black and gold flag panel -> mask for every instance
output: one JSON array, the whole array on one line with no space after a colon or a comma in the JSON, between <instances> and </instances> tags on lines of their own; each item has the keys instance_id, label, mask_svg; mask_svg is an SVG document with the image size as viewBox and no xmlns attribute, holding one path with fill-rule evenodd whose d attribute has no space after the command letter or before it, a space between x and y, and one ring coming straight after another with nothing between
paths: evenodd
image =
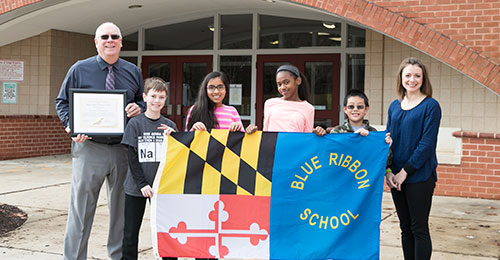
<instances>
[{"instance_id":1,"label":"black and gold flag panel","mask_svg":"<svg viewBox=\"0 0 500 260\"><path fill-rule=\"evenodd\" d=\"M202 131L174 133L168 137L167 152L168 156L164 166L162 178L158 193L163 194L230 194L264 196L270 196L271 191L272 171L277 133L265 132L258 131L249 135L242 132L231 132L227 130L213 130L209 131Z\"/></svg>"}]
</instances>

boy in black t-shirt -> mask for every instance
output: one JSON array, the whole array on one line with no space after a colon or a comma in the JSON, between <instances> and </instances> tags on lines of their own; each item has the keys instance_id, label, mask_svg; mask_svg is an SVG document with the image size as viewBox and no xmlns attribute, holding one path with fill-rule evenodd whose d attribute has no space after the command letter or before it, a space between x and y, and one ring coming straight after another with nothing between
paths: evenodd
<instances>
[{"instance_id":1,"label":"boy in black t-shirt","mask_svg":"<svg viewBox=\"0 0 500 260\"><path fill-rule=\"evenodd\" d=\"M153 77L145 80L143 98L147 105L147 110L142 114L131 119L128 123L121 143L128 146L128 156L129 166L126 178L124 183L125 197L125 222L122 254L122 259L137 259L138 255L138 242L139 232L143 217L147 200L153 196L153 191L152 186L161 158L162 143L165 137L164 132L167 134L177 131L175 123L161 115L161 110L164 106L168 95L168 90L165 81L159 78ZM176 259L178 258L164 258L162 259Z\"/></svg>"}]
</instances>

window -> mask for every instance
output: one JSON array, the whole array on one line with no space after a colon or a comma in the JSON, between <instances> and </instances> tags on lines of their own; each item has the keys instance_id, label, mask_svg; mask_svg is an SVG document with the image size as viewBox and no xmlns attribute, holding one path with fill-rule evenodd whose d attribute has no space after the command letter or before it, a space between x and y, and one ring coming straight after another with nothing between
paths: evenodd
<instances>
[{"instance_id":1,"label":"window","mask_svg":"<svg viewBox=\"0 0 500 260\"><path fill-rule=\"evenodd\" d=\"M347 46L350 47L365 47L365 29L364 29L350 25L348 25L348 41Z\"/></svg>"},{"instance_id":2,"label":"window","mask_svg":"<svg viewBox=\"0 0 500 260\"><path fill-rule=\"evenodd\" d=\"M348 54L348 64L347 91L354 89L358 89L364 91L365 68L365 54Z\"/></svg>"},{"instance_id":3,"label":"window","mask_svg":"<svg viewBox=\"0 0 500 260\"><path fill-rule=\"evenodd\" d=\"M149 29L145 31L146 50L190 50L213 49L213 17L179 23L167 25Z\"/></svg>"},{"instance_id":4,"label":"window","mask_svg":"<svg viewBox=\"0 0 500 260\"><path fill-rule=\"evenodd\" d=\"M221 16L221 40L220 49L252 49L252 14L246 14L244 15L225 15Z\"/></svg>"},{"instance_id":5,"label":"window","mask_svg":"<svg viewBox=\"0 0 500 260\"><path fill-rule=\"evenodd\" d=\"M137 51L138 49L138 32L134 32L136 33L128 34L130 35L123 36L122 43L123 44L122 49L124 51Z\"/></svg>"},{"instance_id":6,"label":"window","mask_svg":"<svg viewBox=\"0 0 500 260\"><path fill-rule=\"evenodd\" d=\"M138 58L136 57L119 57L134 64L137 66L138 62Z\"/></svg>"},{"instance_id":7,"label":"window","mask_svg":"<svg viewBox=\"0 0 500 260\"><path fill-rule=\"evenodd\" d=\"M308 79L310 84L310 93L311 91L310 101L315 107L316 110L332 110L332 95L333 75L332 73L334 65L332 62L305 62L305 75Z\"/></svg>"},{"instance_id":8,"label":"window","mask_svg":"<svg viewBox=\"0 0 500 260\"><path fill-rule=\"evenodd\" d=\"M341 42L341 23L325 22L314 20L309 20L262 15L260 17L259 48L263 49L272 48L296 48L322 46L340 46Z\"/></svg>"},{"instance_id":9,"label":"window","mask_svg":"<svg viewBox=\"0 0 500 260\"><path fill-rule=\"evenodd\" d=\"M226 92L227 104L235 107L239 111L240 116L251 115L251 56L222 56L221 59L220 69L228 76L230 84Z\"/></svg>"}]
</instances>

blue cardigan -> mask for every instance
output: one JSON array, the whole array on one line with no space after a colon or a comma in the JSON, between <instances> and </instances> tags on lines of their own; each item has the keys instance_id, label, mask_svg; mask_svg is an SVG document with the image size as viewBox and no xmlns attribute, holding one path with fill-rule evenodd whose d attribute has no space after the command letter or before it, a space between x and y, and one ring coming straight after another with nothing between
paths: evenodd
<instances>
[{"instance_id":1,"label":"blue cardigan","mask_svg":"<svg viewBox=\"0 0 500 260\"><path fill-rule=\"evenodd\" d=\"M437 180L436 169L438 164L436 154L437 137L441 118L441 109L439 103L433 98L428 97L415 107L409 110L405 110L401 109L401 102L398 100L393 101L390 106L388 112L387 130L391 133L393 141L391 148L393 155L391 169L396 175L403 167L408 174L405 183L416 183L426 181L432 172L435 181Z\"/></svg>"}]
</instances>

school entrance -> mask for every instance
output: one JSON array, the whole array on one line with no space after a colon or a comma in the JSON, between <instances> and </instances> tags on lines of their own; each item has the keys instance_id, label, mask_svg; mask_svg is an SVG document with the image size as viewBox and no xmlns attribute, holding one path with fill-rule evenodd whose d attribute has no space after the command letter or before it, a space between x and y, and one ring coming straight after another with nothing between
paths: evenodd
<instances>
[{"instance_id":1,"label":"school entrance","mask_svg":"<svg viewBox=\"0 0 500 260\"><path fill-rule=\"evenodd\" d=\"M255 123L262 129L264 103L267 99L279 96L275 80L275 72L278 67L284 64L292 64L298 67L300 71L304 73L310 82L310 102L315 108L315 124L325 127L338 124L339 119L340 67L340 54L302 54L298 55L257 55L256 72L252 76L251 57L223 57L220 62L220 70L226 73L230 80L231 86L228 86L225 103L236 107L241 116L245 127L251 121L247 119L255 116ZM163 78L169 85L169 96L162 113L177 124L178 128L183 128L187 111L195 102L200 84L206 74L212 71L213 57L209 55L199 56L144 56L142 60L142 72L144 78L154 76ZM251 93L255 93L255 99L252 103Z\"/></svg>"},{"instance_id":2,"label":"school entrance","mask_svg":"<svg viewBox=\"0 0 500 260\"><path fill-rule=\"evenodd\" d=\"M186 112L195 102L200 83L209 71L222 71L228 75L230 86L227 86L225 104L236 107L244 126L253 123L262 128L264 104L267 99L279 96L275 81L275 71L282 64L294 64L310 81L310 102L315 108L315 125L326 127L342 123L344 115L340 105L345 93L353 88L364 90L365 72L365 30L340 18L310 10L300 10L300 12L285 12L282 5L281 8L261 10L228 10L211 13L202 12L189 16L163 20L145 24L137 30L124 33L121 57L140 66L144 77L159 76L169 83L170 94L163 114L175 122L179 128L183 128ZM268 8L275 5L265 4Z\"/></svg>"}]
</instances>

